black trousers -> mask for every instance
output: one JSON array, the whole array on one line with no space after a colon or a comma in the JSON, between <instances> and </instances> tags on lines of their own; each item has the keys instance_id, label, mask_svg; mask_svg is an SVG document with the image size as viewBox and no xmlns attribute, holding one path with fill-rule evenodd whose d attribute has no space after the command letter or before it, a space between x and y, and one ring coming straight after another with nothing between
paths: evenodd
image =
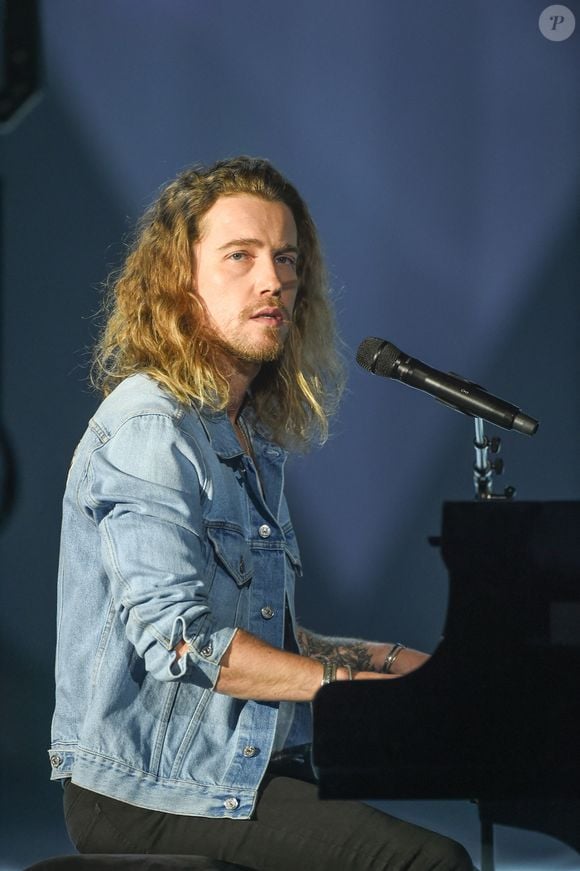
<instances>
[{"instance_id":1,"label":"black trousers","mask_svg":"<svg viewBox=\"0 0 580 871\"><path fill-rule=\"evenodd\" d=\"M265 778L254 817L250 820L215 819L177 815L143 809L81 788L69 781L64 789L64 813L69 836L80 853L133 853L201 855L237 864L256 871L472 871L472 862L463 847L451 840L422 828L399 820L361 803L346 801L323 801L318 798L316 785L293 778L273 775Z\"/></svg>"}]
</instances>

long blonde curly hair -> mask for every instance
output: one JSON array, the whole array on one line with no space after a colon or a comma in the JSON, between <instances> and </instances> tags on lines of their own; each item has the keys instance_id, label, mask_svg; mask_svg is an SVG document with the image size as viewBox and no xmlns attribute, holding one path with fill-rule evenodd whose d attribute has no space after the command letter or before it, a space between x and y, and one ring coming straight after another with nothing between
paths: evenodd
<instances>
[{"instance_id":1,"label":"long blonde curly hair","mask_svg":"<svg viewBox=\"0 0 580 871\"><path fill-rule=\"evenodd\" d=\"M109 279L104 307L105 325L95 350L91 376L94 385L107 395L121 380L138 372L149 374L182 403L195 402L218 410L227 407L230 385L201 300L195 293L193 247L200 237L200 220L220 197L244 193L287 204L293 214L298 234L298 289L292 324L281 357L272 363L264 363L252 386L250 403L255 423L269 438L293 450L305 450L313 443L326 441L330 415L336 410L344 384L344 373L326 273L315 226L298 191L266 160L243 156L215 163L208 168L196 167L186 170L165 187L139 223L132 246L122 268Z\"/></svg>"}]
</instances>

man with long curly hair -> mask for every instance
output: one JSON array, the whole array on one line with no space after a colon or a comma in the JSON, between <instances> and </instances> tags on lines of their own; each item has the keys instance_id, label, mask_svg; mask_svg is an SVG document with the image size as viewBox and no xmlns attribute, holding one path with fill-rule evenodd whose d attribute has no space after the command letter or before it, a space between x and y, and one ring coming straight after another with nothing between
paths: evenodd
<instances>
[{"instance_id":1,"label":"man with long curly hair","mask_svg":"<svg viewBox=\"0 0 580 871\"><path fill-rule=\"evenodd\" d=\"M265 160L241 157L186 171L166 187L141 223L123 267L111 281L104 329L95 354L93 378L105 396L75 453L65 492L59 584L56 706L50 754L53 776L65 784L65 817L71 839L82 853L200 854L253 869L318 871L348 869L468 869L472 863L458 844L356 802L320 802L308 762L310 702L323 682L352 679L388 679L421 666L426 655L399 645L320 637L296 624L293 589L302 566L283 491L285 454L324 440L344 381L327 281L315 227L297 190Z\"/></svg>"}]
</instances>

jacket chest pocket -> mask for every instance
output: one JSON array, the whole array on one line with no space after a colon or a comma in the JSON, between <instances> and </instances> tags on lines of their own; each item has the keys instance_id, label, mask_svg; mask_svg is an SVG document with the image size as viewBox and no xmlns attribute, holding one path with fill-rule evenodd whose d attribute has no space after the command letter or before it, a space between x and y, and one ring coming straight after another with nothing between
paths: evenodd
<instances>
[{"instance_id":1,"label":"jacket chest pocket","mask_svg":"<svg viewBox=\"0 0 580 871\"><path fill-rule=\"evenodd\" d=\"M216 526L207 528L207 536L211 544L216 560L234 581L239 588L249 584L253 575L253 563L251 551L248 543L241 533L228 527Z\"/></svg>"}]
</instances>

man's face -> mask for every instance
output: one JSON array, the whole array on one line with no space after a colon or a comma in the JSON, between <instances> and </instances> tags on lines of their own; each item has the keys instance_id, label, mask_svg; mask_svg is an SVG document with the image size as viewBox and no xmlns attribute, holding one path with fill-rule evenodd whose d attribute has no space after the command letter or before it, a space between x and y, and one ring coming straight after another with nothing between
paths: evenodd
<instances>
[{"instance_id":1,"label":"man's face","mask_svg":"<svg viewBox=\"0 0 580 871\"><path fill-rule=\"evenodd\" d=\"M282 202L270 202L253 195L221 196L201 220L201 237L194 247L196 292L204 303L219 342L231 358L258 364L278 359L289 330L297 292L296 262L297 258L297 230L291 210Z\"/></svg>"}]
</instances>

